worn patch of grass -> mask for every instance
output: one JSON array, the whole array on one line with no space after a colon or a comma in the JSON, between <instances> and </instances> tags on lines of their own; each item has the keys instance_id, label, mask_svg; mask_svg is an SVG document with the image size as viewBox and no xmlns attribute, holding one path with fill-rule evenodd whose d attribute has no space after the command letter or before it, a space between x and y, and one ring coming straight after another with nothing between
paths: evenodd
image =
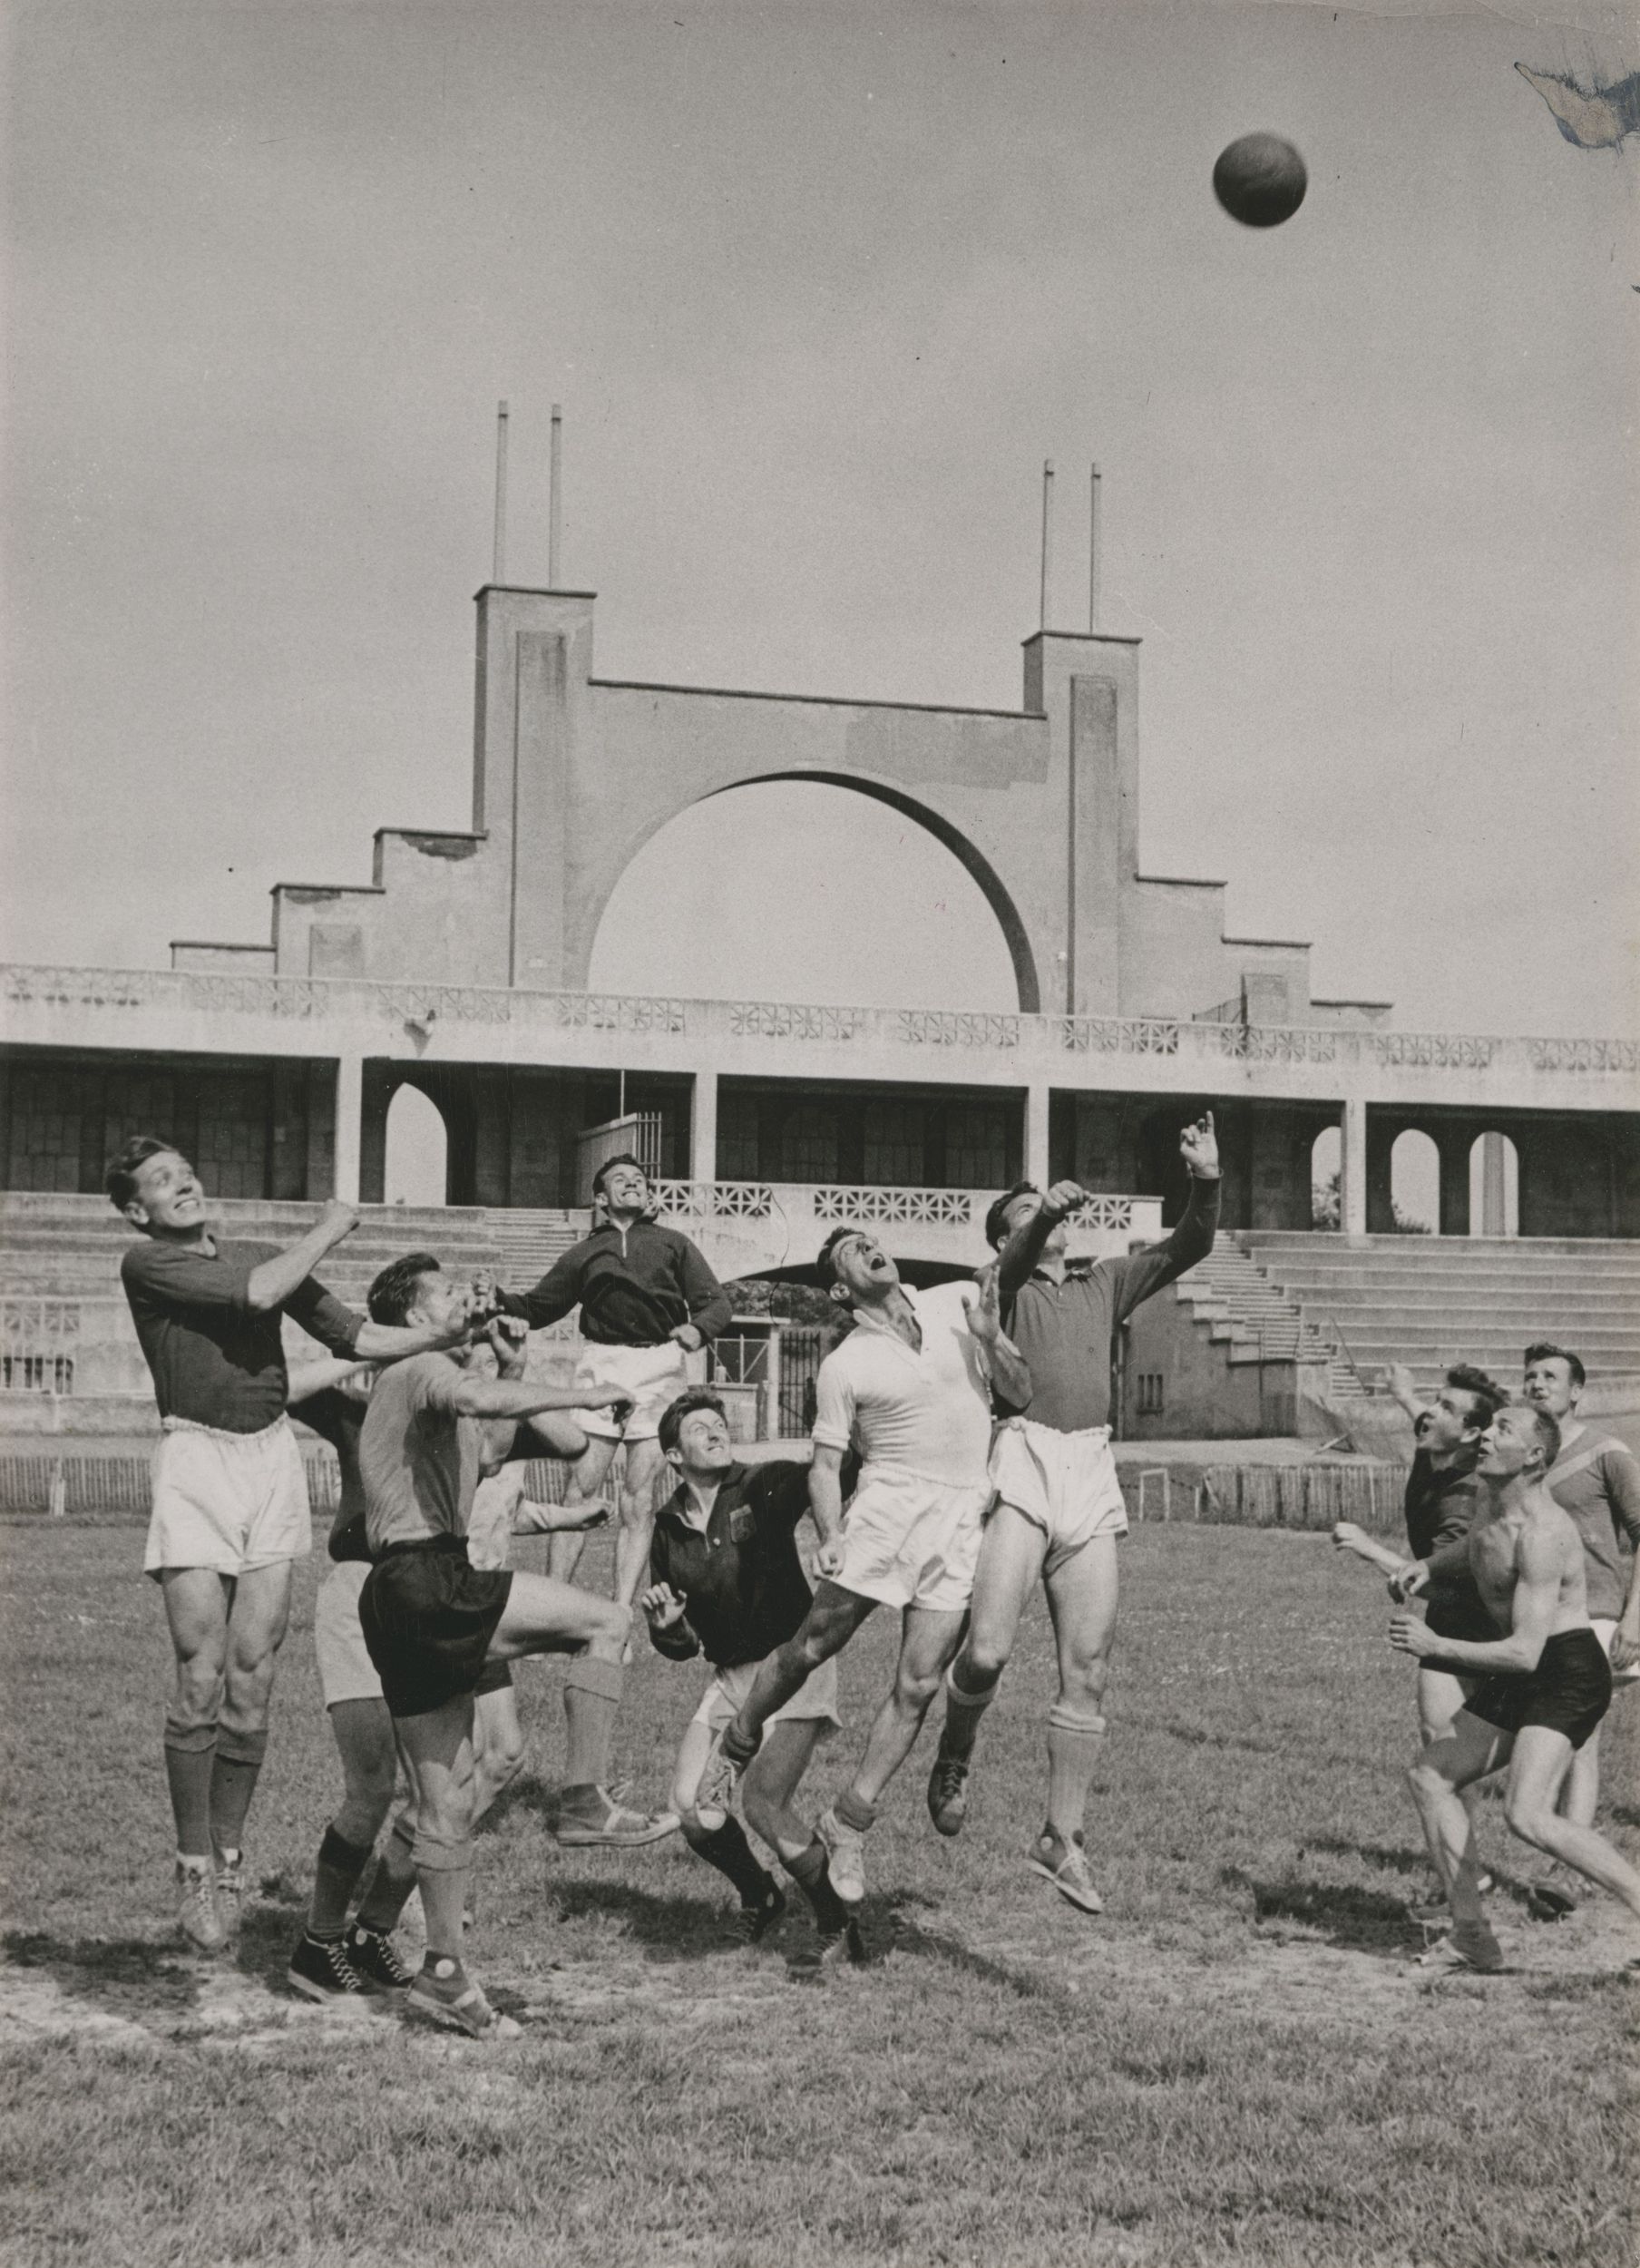
<instances>
[{"instance_id":1,"label":"worn patch of grass","mask_svg":"<svg viewBox=\"0 0 1640 2268\"><path fill-rule=\"evenodd\" d=\"M1091 1842L1108 1907L1090 1922L1021 1867L1042 1794L1041 1716L1052 1687L1045 1618L1039 1610L985 1731L970 1828L952 1845L928 1829L915 1757L870 1842L869 1967L818 1985L796 1980L808 1930L795 1911L773 1949L746 1951L729 1935L727 1889L676 1841L630 1856L560 1853L542 1829L542 1794L562 1752L557 1674L535 1664L519 1673L532 1765L482 1840L473 1955L525 2036L496 2049L295 2004L278 1984L339 1780L311 1664L312 1567L302 1569L250 1852L260 1882L237 1969L184 1960L169 1932L169 1836L158 1746L169 1652L134 1530L52 1530L6 1535L9 1646L3 1723L7 1938L0 1980L5 2258L86 2263L429 2263L809 2268L809 2263L1293 2263L1502 2268L1532 2259L1615 2267L1633 2257L1633 2126L1623 2095L1632 1989L1612 1975L1622 1938L1604 1901L1555 1929L1528 1924L1508 1883L1525 1869L1493 1804L1486 1824L1509 1974L1433 1981L1413 1968L1404 1907L1429 1882L1400 1774L1412 1731L1410 1674L1388 1655L1372 1588L1318 1539L1225 1529L1147 1528L1125 1546L1123 1627ZM632 1673L618 1762L655 1801L702 1677L645 1657ZM846 1735L815 1767L815 1804L837 1784L885 1679L894 1632L883 1618L844 1658ZM1634 1700L1608 1734L1608 1786L1635 1785ZM1637 1818L1619 1802L1615 1834L1634 1851Z\"/></svg>"}]
</instances>

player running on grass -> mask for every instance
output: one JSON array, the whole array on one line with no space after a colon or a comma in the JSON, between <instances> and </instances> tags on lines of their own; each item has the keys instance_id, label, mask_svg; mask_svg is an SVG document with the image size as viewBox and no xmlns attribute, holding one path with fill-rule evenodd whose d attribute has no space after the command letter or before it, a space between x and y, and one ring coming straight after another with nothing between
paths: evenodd
<instances>
[{"instance_id":1,"label":"player running on grass","mask_svg":"<svg viewBox=\"0 0 1640 2268\"><path fill-rule=\"evenodd\" d=\"M499 1316L486 1332L500 1374L482 1376L472 1347L402 1361L382 1374L371 1394L358 1444L373 1566L359 1597L359 1619L411 1783L415 1821L412 1851L426 1924L426 1957L406 1997L412 2009L478 2037L517 2028L493 2011L463 1962L463 1921L478 1789L473 1745L474 1694L487 1662L556 1651L575 1656L565 1677L570 1752L560 1816L584 1826L586 1841L631 1848L660 1838L677 1823L626 1811L607 1790L609 1748L622 1684L629 1609L549 1578L473 1565L466 1542L481 1468L505 1455L518 1421L568 1405L615 1407L620 1392L550 1387L525 1380L522 1328ZM371 1285L369 1312L382 1321L450 1332L465 1320L472 1295L444 1276L432 1255L414 1254L393 1263Z\"/></svg>"},{"instance_id":2,"label":"player running on grass","mask_svg":"<svg viewBox=\"0 0 1640 2268\"><path fill-rule=\"evenodd\" d=\"M740 1896L740 1926L749 1942L758 1942L786 1912L786 1899L728 1812L699 1808L699 1792L713 1741L750 1692L761 1662L801 1627L813 1599L795 1530L809 1507L807 1461L772 1461L747 1468L737 1461L723 1403L707 1388L695 1388L674 1400L659 1420L659 1448L679 1481L675 1494L657 1513L648 1586L639 1598L657 1650L679 1662L703 1653L715 1672L683 1736L674 1769L671 1799L689 1846L729 1881ZM745 1817L802 1891L815 1915L823 1956L862 1957L855 1925L828 1878L826 1844L792 1808L798 1785L824 1740L839 1727L835 1661L828 1658L770 1717L763 1745L741 1783Z\"/></svg>"},{"instance_id":3,"label":"player running on grass","mask_svg":"<svg viewBox=\"0 0 1640 2268\"><path fill-rule=\"evenodd\" d=\"M817 1261L818 1276L854 1326L819 1366L809 1501L821 1542L815 1564L822 1579L802 1627L763 1662L747 1696L721 1736L697 1797L698 1807L726 1809L737 1778L757 1755L764 1726L815 1671L837 1654L880 1605L903 1610L897 1670L850 1786L817 1821L832 1884L847 1906L864 1900L864 1839L889 1782L911 1752L944 1671L962 1640L991 1488L988 1472L992 1383L1016 1405L1030 1400L1030 1374L1000 1325L996 1268L980 1278L914 1292L901 1283L895 1263L869 1232L841 1227L829 1236ZM860 1483L844 1516L841 1491L842 1462L852 1447L861 1458Z\"/></svg>"},{"instance_id":4,"label":"player running on grass","mask_svg":"<svg viewBox=\"0 0 1640 2268\"><path fill-rule=\"evenodd\" d=\"M1441 1638L1417 1614L1401 1613L1391 1619L1389 1642L1397 1649L1480 1680L1465 1700L1449 1736L1427 1745L1408 1775L1431 1857L1446 1887L1455 1925L1443 1956L1457 1964L1493 1972L1503 1966L1501 1950L1482 1912L1472 1829L1460 1796L1467 1786L1507 1766L1506 1818L1514 1833L1609 1892L1640 1920L1640 1874L1591 1827L1558 1815L1555 1804L1574 1757L1604 1717L1613 1690L1609 1661L1587 1615L1584 1552L1577 1527L1543 1485L1560 1447L1557 1422L1543 1409L1509 1405L1497 1412L1485 1433L1478 1470L1489 1490L1465 1537L1413 1575L1405 1588L1413 1592L1435 1578L1445 1557L1464 1559L1503 1637L1483 1643Z\"/></svg>"},{"instance_id":5,"label":"player running on grass","mask_svg":"<svg viewBox=\"0 0 1640 2268\"><path fill-rule=\"evenodd\" d=\"M1417 1397L1411 1371L1398 1364L1389 1373L1390 1393L1413 1420L1415 1452L1405 1491L1404 1515L1411 1560L1377 1541L1355 1522L1339 1522L1332 1530L1334 1544L1396 1579L1410 1577L1412 1565L1442 1551L1441 1571L1425 1589L1428 1628L1440 1637L1482 1642L1500 1635L1474 1583L1467 1561L1443 1549L1465 1536L1485 1490L1476 1474L1484 1431L1508 1396L1485 1372L1466 1364L1450 1368L1432 1403ZM1416 1686L1420 1732L1424 1745L1447 1738L1474 1682L1430 1661L1420 1666ZM1449 1919L1444 1902L1439 1909L1413 1908L1412 1919L1431 1926ZM1479 1796L1477 1790L1464 1798L1473 1823Z\"/></svg>"},{"instance_id":6,"label":"player running on grass","mask_svg":"<svg viewBox=\"0 0 1640 2268\"><path fill-rule=\"evenodd\" d=\"M286 1419L287 1377L280 1317L288 1314L337 1355L386 1358L423 1351L441 1342L433 1327L389 1328L348 1310L310 1272L358 1225L356 1208L333 1200L313 1227L288 1248L218 1237L196 1172L170 1142L137 1135L110 1161L105 1184L112 1203L141 1233L122 1258L122 1280L153 1384L163 1432L155 1455L144 1569L161 1587L177 1671L164 1730L165 1763L175 1826L180 1926L199 1950L217 1952L237 1934L244 1899L244 1824L265 1755L274 1662L288 1625L292 1560L311 1551L310 1515L301 1457Z\"/></svg>"},{"instance_id":7,"label":"player running on grass","mask_svg":"<svg viewBox=\"0 0 1640 2268\"><path fill-rule=\"evenodd\" d=\"M390 1938L415 1882L413 1808L403 1808L369 1877L350 1927L347 1913L395 1801L399 1770L392 1722L360 1624L357 1601L371 1567L357 1444L367 1403L368 1369L339 1360L307 1364L290 1374L289 1398L306 1424L330 1442L337 1456L341 1487L327 1547L332 1564L315 1601L314 1637L321 1689L343 1771L346 1794L319 1845L307 1927L291 1957L287 1981L308 1997L325 2000L408 1987L414 1980ZM479 1484L468 1532L469 1557L476 1566L505 1566L512 1532L552 1532L568 1524L583 1530L607 1518L607 1507L595 1502L560 1507L534 1503L522 1496L522 1473L515 1465ZM483 1818L522 1764L523 1745L509 1662L486 1662L474 1692L474 1825ZM575 1457L586 1438L567 1416L545 1413L529 1420L522 1454Z\"/></svg>"},{"instance_id":8,"label":"player running on grass","mask_svg":"<svg viewBox=\"0 0 1640 2268\"><path fill-rule=\"evenodd\" d=\"M967 1637L946 1678L946 1716L927 1794L930 1814L941 1834L959 1833L966 1814L968 1770L979 1725L1012 1651L1025 1602L1040 1578L1046 1590L1057 1643L1059 1690L1048 1715L1048 1815L1027 1863L1084 1912L1102 1910L1083 1848L1086 1806L1106 1727L1102 1706L1118 1608L1118 1540L1129 1528L1110 1445L1110 1374L1115 1334L1129 1313L1211 1251L1221 1201L1218 1156L1211 1112L1179 1136L1192 1190L1185 1215L1164 1243L1119 1259L1077 1263L1067 1258L1067 1221L1087 1198L1076 1182L1058 1182L1045 1195L1022 1183L992 1204L986 1220L987 1239L999 1250L1001 1320L1028 1367L1033 1391L1025 1401L1003 1389L1007 1416L998 1434L990 1468L997 1499L985 1527Z\"/></svg>"}]
</instances>

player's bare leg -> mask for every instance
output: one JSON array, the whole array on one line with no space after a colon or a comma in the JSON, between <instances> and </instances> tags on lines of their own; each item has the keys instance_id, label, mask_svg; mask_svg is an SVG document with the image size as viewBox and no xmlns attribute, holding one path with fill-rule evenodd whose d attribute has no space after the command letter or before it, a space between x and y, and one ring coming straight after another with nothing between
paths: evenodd
<instances>
[{"instance_id":1,"label":"player's bare leg","mask_svg":"<svg viewBox=\"0 0 1640 2268\"><path fill-rule=\"evenodd\" d=\"M175 1825L180 1922L186 1936L201 1950L219 1951L226 1939L215 1901L215 1866L210 1831L211 1786L228 1643L229 1581L210 1569L168 1569L161 1571L161 1585L175 1662L175 1681L166 1716L163 1751Z\"/></svg>"},{"instance_id":2,"label":"player's bare leg","mask_svg":"<svg viewBox=\"0 0 1640 2268\"><path fill-rule=\"evenodd\" d=\"M615 1540L614 1597L619 1603L630 1607L645 1579L654 1524L654 1498L657 1481L665 1464L658 1440L652 1437L628 1442L620 1495L619 1520Z\"/></svg>"},{"instance_id":3,"label":"player's bare leg","mask_svg":"<svg viewBox=\"0 0 1640 2268\"><path fill-rule=\"evenodd\" d=\"M238 1934L244 1899L243 1841L245 1821L266 1755L270 1702L277 1657L288 1629L293 1563L282 1559L247 1570L235 1580L229 1609L222 1700L210 1788L210 1832L216 1863L216 1899L219 1918L229 1941Z\"/></svg>"},{"instance_id":4,"label":"player's bare leg","mask_svg":"<svg viewBox=\"0 0 1640 2268\"><path fill-rule=\"evenodd\" d=\"M1575 1754L1566 1735L1546 1725L1528 1724L1516 1735L1506 1798L1506 1820L1514 1833L1617 1898L1635 1918L1640 1918L1640 1875L1596 1829L1568 1817L1557 1806Z\"/></svg>"},{"instance_id":5,"label":"player's bare leg","mask_svg":"<svg viewBox=\"0 0 1640 2268\"><path fill-rule=\"evenodd\" d=\"M911 1752L948 1667L961 1647L967 1610L951 1612L908 1607L903 1613L902 1642L893 1683L873 1723L864 1755L850 1786L821 1817L816 1830L827 1847L830 1881L845 1905L858 1906L864 1898L864 1836L874 1821L877 1805L886 1786Z\"/></svg>"},{"instance_id":6,"label":"player's bare leg","mask_svg":"<svg viewBox=\"0 0 1640 2268\"><path fill-rule=\"evenodd\" d=\"M1453 1915L1452 1957L1465 1965L1493 1972L1502 1966L1502 1953L1483 1913L1473 1826L1461 1797L1464 1790L1498 1769L1508 1758L1511 1735L1478 1718L1460 1713L1450 1737L1426 1745L1407 1775L1420 1820L1429 1851Z\"/></svg>"},{"instance_id":7,"label":"player's bare leg","mask_svg":"<svg viewBox=\"0 0 1640 2268\"><path fill-rule=\"evenodd\" d=\"M1046 1589L1056 1638L1059 1684L1048 1727L1049 1791L1046 1826L1034 1849L1030 1864L1084 1911L1100 1911L1102 1903L1088 1871L1083 1839L1088 1794L1103 1750L1106 1726L1102 1707L1117 1619L1118 1591L1118 1539L1113 1533L1095 1536L1048 1573Z\"/></svg>"},{"instance_id":8,"label":"player's bare leg","mask_svg":"<svg viewBox=\"0 0 1640 2268\"><path fill-rule=\"evenodd\" d=\"M880 1603L823 1578L816 1587L806 1618L798 1630L762 1661L751 1692L732 1722L713 1743L698 1801L709 1809L727 1810L741 1776L757 1753L768 1718L798 1692L815 1669L842 1650Z\"/></svg>"},{"instance_id":9,"label":"player's bare leg","mask_svg":"<svg viewBox=\"0 0 1640 2268\"><path fill-rule=\"evenodd\" d=\"M464 1918L471 1862L475 1777L473 1741L473 1701L467 1694L434 1710L395 1720L395 1729L412 1784L415 1818L414 1853L426 1927L426 1949L421 1970L408 1989L408 2006L436 2021L480 2038L516 2034L517 2024L495 2012L466 1970L464 1956Z\"/></svg>"},{"instance_id":10,"label":"player's bare leg","mask_svg":"<svg viewBox=\"0 0 1640 2268\"><path fill-rule=\"evenodd\" d=\"M987 1520L980 1553L968 1633L945 1678L946 1710L939 1747L929 1782L927 1804L936 1830L948 1837L960 1832L966 1815L968 1773L981 1719L992 1700L1012 1651L1024 1607L1040 1577L1047 1548L1045 1531L1011 1506L999 1503Z\"/></svg>"},{"instance_id":11,"label":"player's bare leg","mask_svg":"<svg viewBox=\"0 0 1640 2268\"><path fill-rule=\"evenodd\" d=\"M712 1728L705 1723L692 1721L686 1729L674 1766L670 1801L678 1816L681 1833L692 1850L730 1882L740 1897L741 1926L748 1941L757 1942L784 1913L786 1901L776 1884L753 1852L739 1822L725 1811L699 1805L699 1791L713 1747ZM776 1726L768 1737L771 1747L782 1731L812 1729L807 1726Z\"/></svg>"},{"instance_id":12,"label":"player's bare leg","mask_svg":"<svg viewBox=\"0 0 1640 2268\"><path fill-rule=\"evenodd\" d=\"M604 1498L608 1492L605 1486L620 1441L614 1437L593 1435L586 1438L586 1447L577 1459L565 1492L565 1502L581 1506ZM548 1538L548 1572L561 1583L572 1582L589 1534L585 1530L555 1531Z\"/></svg>"},{"instance_id":13,"label":"player's bare leg","mask_svg":"<svg viewBox=\"0 0 1640 2268\"><path fill-rule=\"evenodd\" d=\"M523 1765L525 1746L514 1687L510 1686L481 1693L474 1696L474 1825L482 1821Z\"/></svg>"},{"instance_id":14,"label":"player's bare leg","mask_svg":"<svg viewBox=\"0 0 1640 2268\"><path fill-rule=\"evenodd\" d=\"M1426 1747L1453 1736L1457 1717L1476 1681L1421 1663L1418 1671L1417 1696L1420 1736ZM1459 1793L1470 1820L1472 1837L1479 1828L1480 1783L1472 1783ZM1444 1927L1450 1915L1444 1907L1411 1909L1411 1918L1427 1929ZM1483 1892L1494 1887L1490 1874L1482 1870L1478 1879Z\"/></svg>"}]
</instances>

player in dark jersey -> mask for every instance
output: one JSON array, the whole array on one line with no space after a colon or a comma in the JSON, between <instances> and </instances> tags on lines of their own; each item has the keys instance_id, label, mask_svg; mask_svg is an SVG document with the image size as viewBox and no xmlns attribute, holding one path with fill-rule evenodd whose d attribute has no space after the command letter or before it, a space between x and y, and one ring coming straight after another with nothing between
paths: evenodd
<instances>
[{"instance_id":1,"label":"player in dark jersey","mask_svg":"<svg viewBox=\"0 0 1640 2268\"><path fill-rule=\"evenodd\" d=\"M930 1813L939 1833L954 1836L965 1819L967 1774L977 1730L1011 1652L1025 1601L1040 1579L1046 1588L1058 1647L1059 1692L1048 1716L1048 1815L1027 1863L1084 1912L1102 1910L1083 1848L1086 1804L1107 1724L1101 1710L1118 1605L1118 1540L1128 1528L1109 1442L1110 1368L1115 1334L1132 1310L1211 1251L1219 1209L1218 1156L1211 1112L1181 1132L1180 1149L1192 1179L1188 1209L1163 1244L1118 1258L1082 1264L1068 1259L1066 1221L1087 1199L1075 1182L1056 1183L1045 1196L1023 1183L995 1202L986 1218L987 1240L1000 1252L1002 1325L1029 1369L1032 1391L1025 1409L1008 1409L992 1450L991 1474L996 1495L981 1546L968 1635L946 1677L947 1713L927 1794Z\"/></svg>"},{"instance_id":2,"label":"player in dark jersey","mask_svg":"<svg viewBox=\"0 0 1640 2268\"><path fill-rule=\"evenodd\" d=\"M745 1467L737 1461L723 1403L711 1391L697 1387L676 1399L660 1417L658 1442L679 1485L657 1515L650 1553L650 1583L639 1598L656 1649L675 1661L704 1655L715 1672L684 1735L674 1769L671 1802L690 1847L727 1879L740 1896L740 1928L749 1942L758 1942L786 1912L786 1897L756 1856L733 1814L698 1805L701 1784L715 1738L748 1695L761 1661L802 1626L813 1597L795 1534L808 1508L809 1461L783 1459ZM839 1725L835 1659L826 1661L769 1720L762 1746L740 1784L746 1818L802 1891L814 1913L825 1958L862 1958L856 1926L828 1879L826 1845L791 1807L799 1784L823 1742Z\"/></svg>"}]
</instances>

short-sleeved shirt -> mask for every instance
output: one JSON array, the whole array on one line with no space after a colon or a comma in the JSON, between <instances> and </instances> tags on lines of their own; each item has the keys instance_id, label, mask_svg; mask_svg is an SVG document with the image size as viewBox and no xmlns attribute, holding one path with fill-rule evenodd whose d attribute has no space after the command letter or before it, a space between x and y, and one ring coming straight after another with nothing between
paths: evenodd
<instances>
[{"instance_id":1,"label":"short-sleeved shirt","mask_svg":"<svg viewBox=\"0 0 1640 2268\"><path fill-rule=\"evenodd\" d=\"M1157 1246L1115 1259L1071 1263L1059 1284L1039 1268L1002 1306L1002 1325L1029 1368L1033 1391L1026 1413L1032 1422L1066 1433L1102 1427L1110 1421L1110 1370L1115 1333L1136 1306L1205 1257L1212 1249L1220 1204L1220 1181L1193 1178L1188 1207L1167 1238Z\"/></svg>"},{"instance_id":2,"label":"short-sleeved shirt","mask_svg":"<svg viewBox=\"0 0 1640 2268\"><path fill-rule=\"evenodd\" d=\"M440 1536L465 1537L484 1452L484 1422L459 1414L455 1399L464 1374L447 1354L427 1353L394 1364L380 1374L371 1393L359 1438L359 1462L365 1494L368 1549L373 1559L391 1546L426 1541Z\"/></svg>"},{"instance_id":3,"label":"short-sleeved shirt","mask_svg":"<svg viewBox=\"0 0 1640 2268\"><path fill-rule=\"evenodd\" d=\"M256 1433L278 1421L287 1407L288 1375L281 1339L280 1313L289 1315L332 1353L351 1355L363 1319L310 1276L273 1310L257 1311L249 1305L249 1277L258 1266L280 1256L279 1247L266 1243L215 1239L213 1252L145 1237L126 1249L122 1261L122 1281L153 1383L160 1414L235 1433Z\"/></svg>"},{"instance_id":4,"label":"short-sleeved shirt","mask_svg":"<svg viewBox=\"0 0 1640 2268\"><path fill-rule=\"evenodd\" d=\"M991 1438L991 1375L985 1348L970 1329L969 1310L979 1295L975 1284L957 1282L918 1292L901 1286L921 1325L922 1349L913 1349L888 1325L865 1313L820 1366L816 1383L816 1413L813 1434L815 1444L841 1451L855 1448L864 1463L893 1466L948 1486L978 1486L985 1482Z\"/></svg>"},{"instance_id":5,"label":"short-sleeved shirt","mask_svg":"<svg viewBox=\"0 0 1640 2268\"><path fill-rule=\"evenodd\" d=\"M1547 1491L1577 1525L1584 1549L1588 1613L1593 1619L1618 1620L1624 1610L1635 1549L1640 1548L1640 1462L1621 1441L1589 1429L1564 1448L1545 1480Z\"/></svg>"}]
</instances>

